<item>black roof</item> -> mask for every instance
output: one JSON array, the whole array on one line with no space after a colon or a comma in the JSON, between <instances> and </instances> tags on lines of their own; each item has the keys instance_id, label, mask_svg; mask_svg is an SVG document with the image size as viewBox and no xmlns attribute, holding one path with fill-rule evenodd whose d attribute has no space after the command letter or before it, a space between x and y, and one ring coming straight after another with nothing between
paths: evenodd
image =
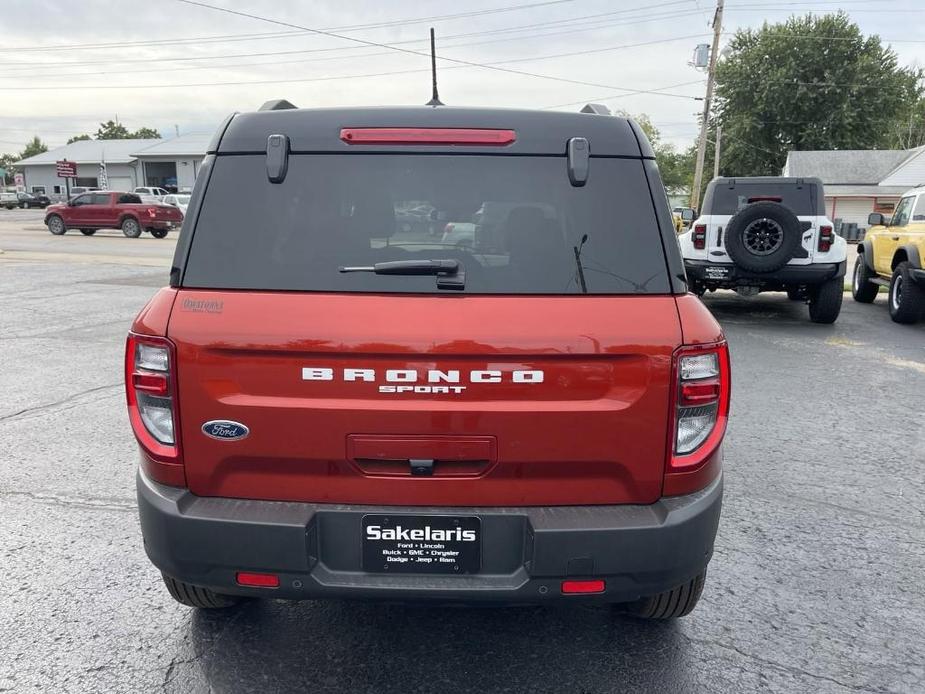
<instances>
[{"instance_id":1,"label":"black roof","mask_svg":"<svg viewBox=\"0 0 925 694\"><path fill-rule=\"evenodd\" d=\"M411 107L297 109L271 110L234 114L218 132L209 147L209 153L266 153L269 135L280 134L289 136L291 152L308 152L407 151L461 151L461 146L349 145L340 140L340 129L347 127L421 127L511 129L516 131L516 142L502 148L495 146L465 146L464 151L474 153L498 153L501 148L505 154L545 154L564 155L568 139L575 137L588 138L591 156L611 156L655 158L652 149L638 125L626 118L585 113L572 113L552 111L417 106Z\"/></svg>"},{"instance_id":2,"label":"black roof","mask_svg":"<svg viewBox=\"0 0 925 694\"><path fill-rule=\"evenodd\" d=\"M815 189L813 197L817 215L825 215L824 202L824 188L822 180L816 177L759 176L757 177L719 177L711 180L706 189L701 207L700 214L710 214L714 206L714 199L717 189L723 189L734 190L740 186L759 186L772 184L777 187L791 185L795 188L811 186Z\"/></svg>"}]
</instances>

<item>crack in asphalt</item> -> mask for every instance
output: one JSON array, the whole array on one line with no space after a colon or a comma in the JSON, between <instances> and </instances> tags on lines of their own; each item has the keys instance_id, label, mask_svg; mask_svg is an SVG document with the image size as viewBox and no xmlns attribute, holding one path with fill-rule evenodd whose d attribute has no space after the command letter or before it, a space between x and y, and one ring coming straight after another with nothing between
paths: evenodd
<instances>
[{"instance_id":1,"label":"crack in asphalt","mask_svg":"<svg viewBox=\"0 0 925 694\"><path fill-rule=\"evenodd\" d=\"M86 395L104 390L123 387L123 382L118 383L98 386L84 390L57 401L23 409L6 415L0 416L0 422L13 421L33 415L45 412L59 406L71 403Z\"/></svg>"},{"instance_id":2,"label":"crack in asphalt","mask_svg":"<svg viewBox=\"0 0 925 694\"><path fill-rule=\"evenodd\" d=\"M765 666L774 668L792 675L807 677L816 680L828 682L853 691L864 692L871 692L890 693L894 691L882 688L874 689L861 685L852 684L827 675L811 672L799 667L788 665L752 654L736 646L713 639L698 639L682 632L682 636L692 644L714 646L731 651L743 657L761 664Z\"/></svg>"},{"instance_id":3,"label":"crack in asphalt","mask_svg":"<svg viewBox=\"0 0 925 694\"><path fill-rule=\"evenodd\" d=\"M109 499L97 497L83 497L79 499L29 492L0 490L0 497L23 497L30 500L42 503L65 507L70 507L95 510L106 510L124 512L133 512L137 510L137 504L130 502L121 502L115 499Z\"/></svg>"}]
</instances>

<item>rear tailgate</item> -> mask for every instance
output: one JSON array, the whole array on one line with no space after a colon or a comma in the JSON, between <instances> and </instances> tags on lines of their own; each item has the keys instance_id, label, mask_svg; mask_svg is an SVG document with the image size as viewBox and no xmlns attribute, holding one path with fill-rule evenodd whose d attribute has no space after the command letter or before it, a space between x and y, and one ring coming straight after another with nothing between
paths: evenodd
<instances>
[{"instance_id":1,"label":"rear tailgate","mask_svg":"<svg viewBox=\"0 0 925 694\"><path fill-rule=\"evenodd\" d=\"M181 437L188 484L193 494L237 498L394 505L543 505L651 503L660 497L666 452L671 354L681 342L678 314L672 296L422 296L221 291L181 289L168 330L178 349ZM243 423L250 431L245 438L222 440L205 435L202 425L215 419ZM432 476L414 476L409 459L435 459Z\"/></svg>"}]
</instances>

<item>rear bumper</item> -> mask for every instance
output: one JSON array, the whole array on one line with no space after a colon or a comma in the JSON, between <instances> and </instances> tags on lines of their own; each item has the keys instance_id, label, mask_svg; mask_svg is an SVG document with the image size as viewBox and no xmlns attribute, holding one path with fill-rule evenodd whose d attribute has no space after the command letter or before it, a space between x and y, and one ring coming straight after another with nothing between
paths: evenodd
<instances>
[{"instance_id":1,"label":"rear bumper","mask_svg":"<svg viewBox=\"0 0 925 694\"><path fill-rule=\"evenodd\" d=\"M651 505L565 507L473 508L382 507L261 501L198 497L186 490L159 485L138 473L137 486L140 519L147 555L161 571L185 582L226 593L290 599L341 597L404 600L539 602L578 596L562 596L559 585L566 578L604 578L606 591L581 598L605 602L630 601L676 587L704 570L711 556L722 503L722 477L692 495L664 498ZM366 513L478 515L482 524L482 570L477 575L453 576L366 573L361 570L361 519ZM279 589L242 588L235 583L236 571L270 572L280 576Z\"/></svg>"},{"instance_id":2,"label":"rear bumper","mask_svg":"<svg viewBox=\"0 0 925 694\"><path fill-rule=\"evenodd\" d=\"M765 273L748 272L732 264L697 260L685 260L684 264L688 278L710 286L734 286L738 285L779 286L806 285L820 284L832 279L845 276L847 262L835 263L822 263L806 265L787 265L773 272Z\"/></svg>"}]
</instances>

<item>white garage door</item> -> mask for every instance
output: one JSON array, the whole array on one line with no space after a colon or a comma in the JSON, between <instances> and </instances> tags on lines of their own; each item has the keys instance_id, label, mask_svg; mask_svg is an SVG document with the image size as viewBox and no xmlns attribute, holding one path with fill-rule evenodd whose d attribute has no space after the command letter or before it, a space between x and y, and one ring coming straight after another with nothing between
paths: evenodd
<instances>
[{"instance_id":1,"label":"white garage door","mask_svg":"<svg viewBox=\"0 0 925 694\"><path fill-rule=\"evenodd\" d=\"M121 192L129 192L133 190L132 179L129 177L111 177L109 180L109 190Z\"/></svg>"}]
</instances>

